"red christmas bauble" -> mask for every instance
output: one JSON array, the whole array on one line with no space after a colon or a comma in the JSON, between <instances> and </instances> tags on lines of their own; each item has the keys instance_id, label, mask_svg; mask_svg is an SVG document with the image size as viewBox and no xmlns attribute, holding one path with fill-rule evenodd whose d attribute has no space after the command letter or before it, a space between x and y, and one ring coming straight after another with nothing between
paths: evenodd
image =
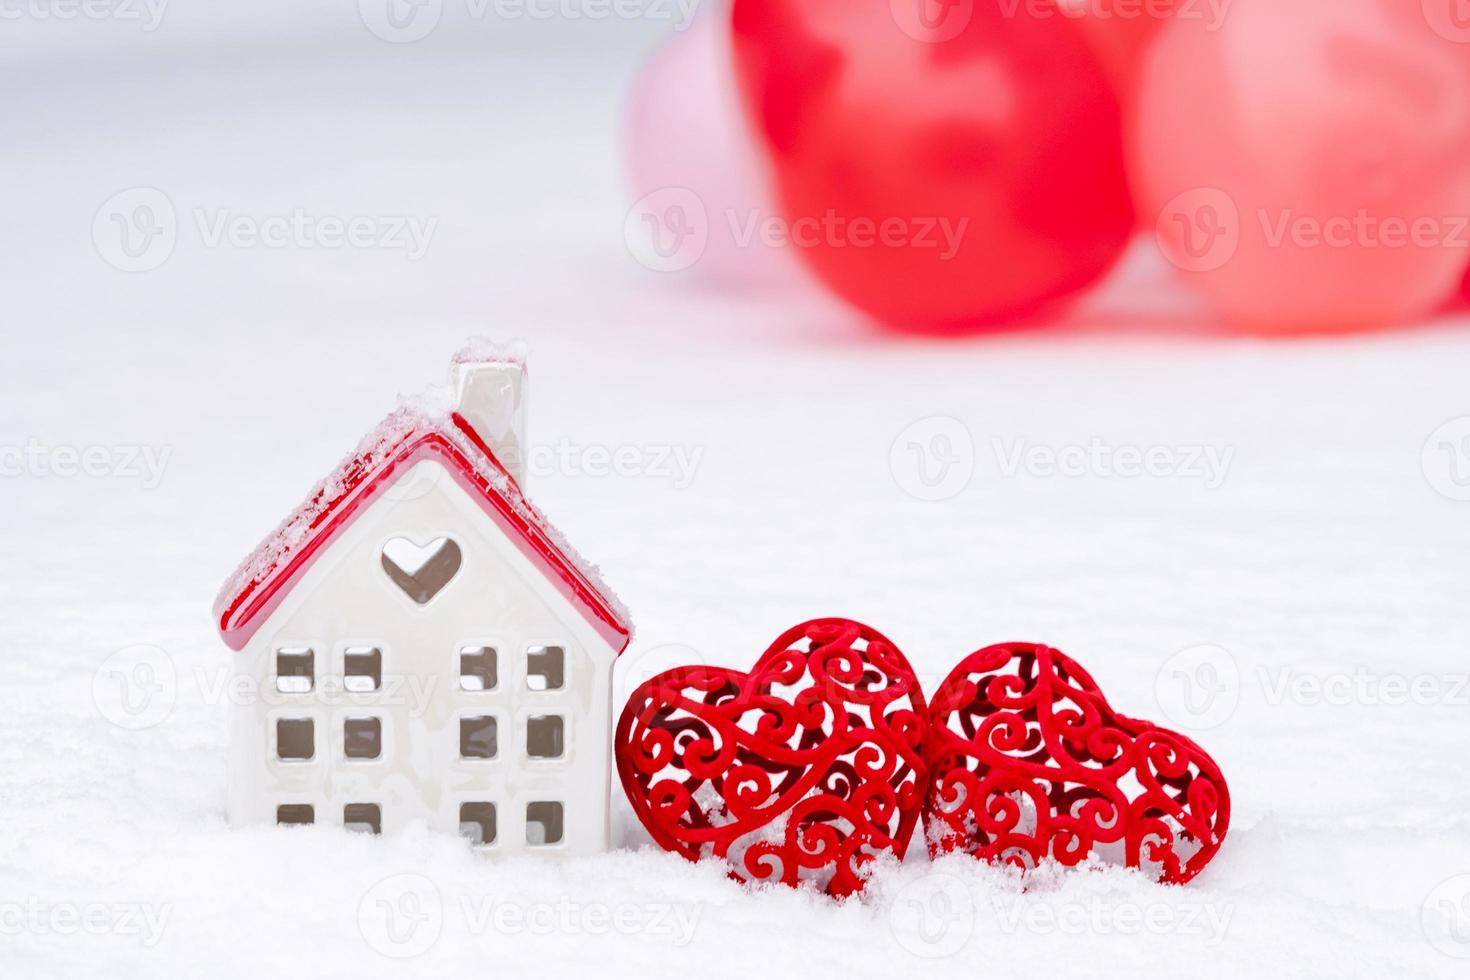
<instances>
[{"instance_id":1,"label":"red christmas bauble","mask_svg":"<svg viewBox=\"0 0 1470 980\"><path fill-rule=\"evenodd\" d=\"M844 0L734 0L733 21L738 75L748 112L773 163L779 201L794 250L837 295L886 324L925 331L962 332L1036 311L1091 284L1111 266L1128 240L1133 214L1124 174L1119 101L1073 18L1031 14L1034 4L1006 5L960 0L895 0L891 3Z\"/></svg>"},{"instance_id":2,"label":"red christmas bauble","mask_svg":"<svg viewBox=\"0 0 1470 980\"><path fill-rule=\"evenodd\" d=\"M1158 31L1174 13L1178 4L1177 0L1146 0L1140 3L1098 3L1093 0L1057 0L1059 6L1075 18L1119 94L1125 108L1136 84L1139 68L1147 47ZM1198 8L1200 16L1215 16L1209 4L1203 4Z\"/></svg>"},{"instance_id":3,"label":"red christmas bauble","mask_svg":"<svg viewBox=\"0 0 1470 980\"><path fill-rule=\"evenodd\" d=\"M1162 252L1231 321L1263 332L1316 332L1380 326L1427 315L1453 293L1466 265L1470 194L1470 58L1413 5L1377 0L1235 0L1218 31L1195 19L1174 18L1152 45L1139 90L1130 142L1136 198L1145 221L1155 227Z\"/></svg>"}]
</instances>

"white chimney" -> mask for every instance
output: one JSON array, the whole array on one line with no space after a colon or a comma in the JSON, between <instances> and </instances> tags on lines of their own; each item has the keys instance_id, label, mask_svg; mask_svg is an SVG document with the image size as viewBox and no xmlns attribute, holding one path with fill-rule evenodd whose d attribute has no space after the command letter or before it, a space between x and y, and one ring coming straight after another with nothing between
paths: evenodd
<instances>
[{"instance_id":1,"label":"white chimney","mask_svg":"<svg viewBox=\"0 0 1470 980\"><path fill-rule=\"evenodd\" d=\"M516 350L479 352L471 347L456 356L453 366L453 382L459 414L471 425L512 478L521 485L524 475L525 435L525 402L527 387L527 373L524 357Z\"/></svg>"}]
</instances>

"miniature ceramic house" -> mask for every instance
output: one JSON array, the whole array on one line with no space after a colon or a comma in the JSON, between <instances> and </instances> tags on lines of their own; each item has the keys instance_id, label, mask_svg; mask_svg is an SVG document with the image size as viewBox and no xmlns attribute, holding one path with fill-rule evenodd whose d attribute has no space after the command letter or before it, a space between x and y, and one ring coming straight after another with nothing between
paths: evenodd
<instances>
[{"instance_id":1,"label":"miniature ceramic house","mask_svg":"<svg viewBox=\"0 0 1470 980\"><path fill-rule=\"evenodd\" d=\"M331 824L380 834L420 821L496 850L583 854L607 849L612 666L631 636L628 620L615 598L521 494L525 365L519 356L468 351L456 356L451 390L392 413L236 572L216 603L217 622L253 697L236 699L232 727L231 822L238 824Z\"/></svg>"}]
</instances>

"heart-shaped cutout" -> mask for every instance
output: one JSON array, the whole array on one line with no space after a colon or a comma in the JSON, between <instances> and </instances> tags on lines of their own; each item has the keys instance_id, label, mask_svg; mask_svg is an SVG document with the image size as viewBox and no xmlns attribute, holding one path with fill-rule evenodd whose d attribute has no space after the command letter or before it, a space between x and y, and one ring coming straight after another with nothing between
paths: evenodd
<instances>
[{"instance_id":1,"label":"heart-shaped cutout","mask_svg":"<svg viewBox=\"0 0 1470 980\"><path fill-rule=\"evenodd\" d=\"M462 563L461 550L455 541L447 537L439 537L422 546L405 537L395 537L384 544L381 557L382 567L392 581L411 599L420 605L428 603L443 590L459 571Z\"/></svg>"},{"instance_id":2,"label":"heart-shaped cutout","mask_svg":"<svg viewBox=\"0 0 1470 980\"><path fill-rule=\"evenodd\" d=\"M615 737L615 754L623 787L637 817L659 845L692 860L710 857L729 862L732 877L746 881L811 882L836 896L862 889L866 865L885 852L902 858L922 808L928 783L923 751L927 712L922 690L907 660L893 644L872 629L844 619L822 619L793 628L775 641L748 674L717 667L688 666L660 674L638 688L622 713Z\"/></svg>"},{"instance_id":3,"label":"heart-shaped cutout","mask_svg":"<svg viewBox=\"0 0 1470 980\"><path fill-rule=\"evenodd\" d=\"M1183 883L1197 875L1219 850L1229 824L1229 792L1218 766L1199 746L1185 736L1116 713L1086 671L1059 651L1037 644L996 645L970 655L950 674L932 700L928 746L932 783L924 817L931 854L963 850L983 859L1031 869L1047 858L1072 867L1091 855L1149 870L1162 882Z\"/></svg>"}]
</instances>

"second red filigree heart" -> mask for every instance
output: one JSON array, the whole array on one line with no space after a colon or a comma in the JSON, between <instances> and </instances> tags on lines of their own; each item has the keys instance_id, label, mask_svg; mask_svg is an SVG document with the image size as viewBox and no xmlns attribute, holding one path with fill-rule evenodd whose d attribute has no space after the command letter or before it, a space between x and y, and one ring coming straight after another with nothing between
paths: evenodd
<instances>
[{"instance_id":1,"label":"second red filigree heart","mask_svg":"<svg viewBox=\"0 0 1470 980\"><path fill-rule=\"evenodd\" d=\"M615 756L623 787L636 815L659 845L692 860L710 857L729 862L732 876L748 881L810 882L836 896L862 889L866 866L885 852L902 858L922 808L928 785L924 749L927 708L919 683L903 654L877 631L844 619L821 619L794 628L776 640L748 674L718 667L690 666L665 672L639 687L622 713L615 737Z\"/></svg>"},{"instance_id":2,"label":"second red filigree heart","mask_svg":"<svg viewBox=\"0 0 1470 980\"><path fill-rule=\"evenodd\" d=\"M1086 671L1064 654L1045 646L1018 643L993 646L972 654L953 671L932 699L928 747L932 783L924 818L931 854L962 850L986 860L1031 868L1048 859L1072 867L1091 855L1147 870L1163 882L1182 883L1196 876L1219 850L1229 823L1229 792L1221 771L1207 753L1187 737L1116 713Z\"/></svg>"}]
</instances>

